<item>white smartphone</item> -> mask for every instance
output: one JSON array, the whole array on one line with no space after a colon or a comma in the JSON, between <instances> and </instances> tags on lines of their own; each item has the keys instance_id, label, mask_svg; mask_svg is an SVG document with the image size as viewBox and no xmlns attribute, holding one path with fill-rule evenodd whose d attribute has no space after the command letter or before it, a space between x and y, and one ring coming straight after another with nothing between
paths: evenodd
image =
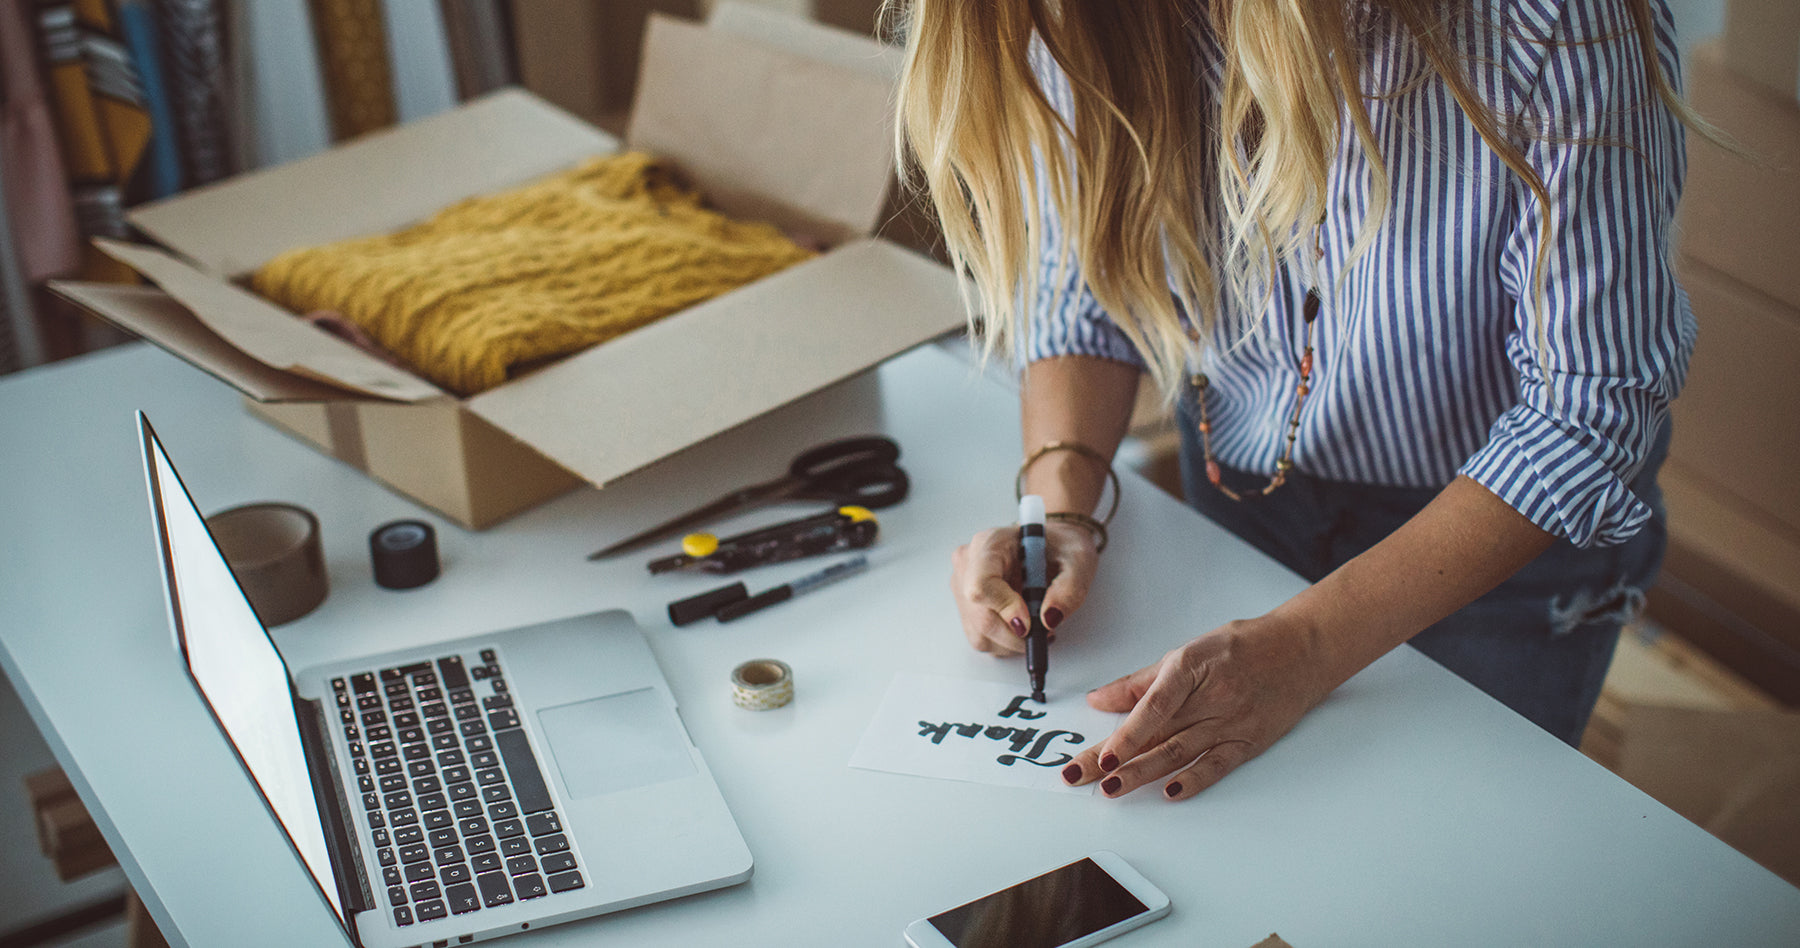
<instances>
[{"instance_id":1,"label":"white smartphone","mask_svg":"<svg viewBox=\"0 0 1800 948\"><path fill-rule=\"evenodd\" d=\"M1170 908L1168 897L1115 853L1100 850L1089 856L968 903L911 923L903 932L912 948L1085 948L1168 915Z\"/></svg>"}]
</instances>

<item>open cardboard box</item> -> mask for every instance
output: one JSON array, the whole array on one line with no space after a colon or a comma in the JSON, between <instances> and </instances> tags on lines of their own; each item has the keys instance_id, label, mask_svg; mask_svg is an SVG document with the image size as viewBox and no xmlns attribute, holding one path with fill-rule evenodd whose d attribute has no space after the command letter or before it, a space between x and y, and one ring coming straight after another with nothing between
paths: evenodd
<instances>
[{"instance_id":1,"label":"open cardboard box","mask_svg":"<svg viewBox=\"0 0 1800 948\"><path fill-rule=\"evenodd\" d=\"M244 276L285 250L403 228L462 198L505 190L620 148L619 141L519 90L500 91L441 115L356 140L322 154L139 208L128 219L163 248L108 240L102 248L150 279L155 288L57 282L55 291L224 380L250 397L252 411L461 524L481 529L586 481L598 486L840 380L962 324L965 309L952 273L932 260L869 235L880 226L894 178L890 111L897 53L879 43L828 28L724 5L707 26L658 16L647 28L640 85L626 144L672 161L720 210L823 238L832 249L816 258L469 398L459 399L298 319L243 288Z\"/></svg>"}]
</instances>

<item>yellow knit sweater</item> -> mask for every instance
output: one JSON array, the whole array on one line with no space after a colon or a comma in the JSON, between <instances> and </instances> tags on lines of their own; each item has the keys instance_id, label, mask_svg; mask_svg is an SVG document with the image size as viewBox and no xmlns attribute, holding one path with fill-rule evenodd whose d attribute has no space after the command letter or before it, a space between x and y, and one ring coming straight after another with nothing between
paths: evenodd
<instances>
[{"instance_id":1,"label":"yellow knit sweater","mask_svg":"<svg viewBox=\"0 0 1800 948\"><path fill-rule=\"evenodd\" d=\"M732 220L702 207L701 196L676 184L667 169L640 152L599 159L512 191L463 201L404 231L287 252L264 265L251 278L255 292L296 312L338 311L421 376L464 397L498 385L520 370L595 345L812 256L770 225Z\"/></svg>"}]
</instances>

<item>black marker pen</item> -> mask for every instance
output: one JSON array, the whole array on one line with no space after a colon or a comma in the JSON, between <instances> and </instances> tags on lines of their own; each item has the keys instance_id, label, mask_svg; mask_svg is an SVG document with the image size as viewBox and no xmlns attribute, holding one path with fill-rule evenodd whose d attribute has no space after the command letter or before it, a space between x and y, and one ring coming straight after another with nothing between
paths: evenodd
<instances>
[{"instance_id":1,"label":"black marker pen","mask_svg":"<svg viewBox=\"0 0 1800 948\"><path fill-rule=\"evenodd\" d=\"M1026 663L1034 700L1043 703L1046 699L1044 690L1048 664L1048 632L1041 619L1042 604L1047 588L1047 555L1045 533L1045 512L1042 498L1036 495L1025 495L1020 502L1020 544L1023 567L1022 595L1027 605L1030 621L1026 642Z\"/></svg>"}]
</instances>

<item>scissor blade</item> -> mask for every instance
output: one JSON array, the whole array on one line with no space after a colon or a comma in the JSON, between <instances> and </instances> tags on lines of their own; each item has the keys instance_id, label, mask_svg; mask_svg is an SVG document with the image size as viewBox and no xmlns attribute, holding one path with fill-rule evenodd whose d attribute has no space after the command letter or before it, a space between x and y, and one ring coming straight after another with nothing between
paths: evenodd
<instances>
[{"instance_id":1,"label":"scissor blade","mask_svg":"<svg viewBox=\"0 0 1800 948\"><path fill-rule=\"evenodd\" d=\"M713 502L608 546L589 555L588 560L596 560L635 549L761 501L768 485L758 485L729 493Z\"/></svg>"}]
</instances>

